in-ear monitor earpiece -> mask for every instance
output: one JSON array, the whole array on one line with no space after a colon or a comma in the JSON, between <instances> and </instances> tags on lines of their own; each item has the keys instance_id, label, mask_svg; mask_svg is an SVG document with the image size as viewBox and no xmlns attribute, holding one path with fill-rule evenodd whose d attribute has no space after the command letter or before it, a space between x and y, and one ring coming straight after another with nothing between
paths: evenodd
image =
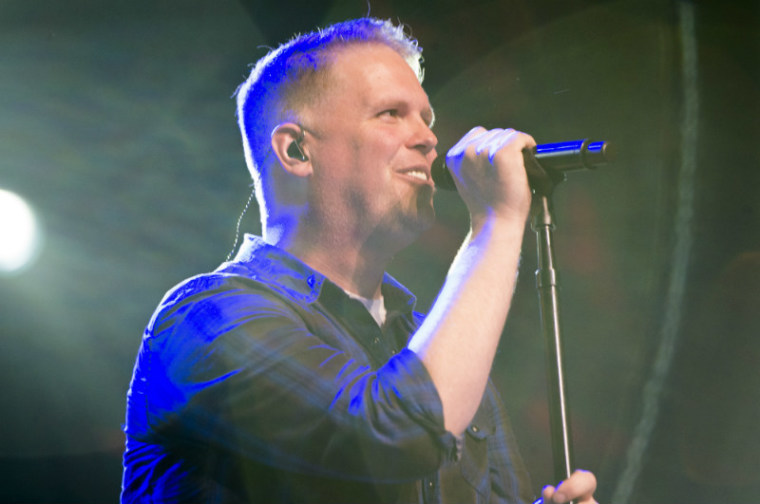
<instances>
[{"instance_id":1,"label":"in-ear monitor earpiece","mask_svg":"<svg viewBox=\"0 0 760 504\"><path fill-rule=\"evenodd\" d=\"M303 151L300 144L300 140L294 140L289 146L287 150L287 154L292 158L297 159L302 162L308 160L308 158Z\"/></svg>"}]
</instances>

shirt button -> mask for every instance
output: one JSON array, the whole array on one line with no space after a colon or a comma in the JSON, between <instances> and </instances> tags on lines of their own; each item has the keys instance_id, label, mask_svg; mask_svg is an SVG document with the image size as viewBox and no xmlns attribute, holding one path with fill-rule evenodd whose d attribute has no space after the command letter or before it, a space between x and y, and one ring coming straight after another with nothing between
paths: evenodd
<instances>
[{"instance_id":1,"label":"shirt button","mask_svg":"<svg viewBox=\"0 0 760 504\"><path fill-rule=\"evenodd\" d=\"M472 432L476 433L480 430L478 426L473 424L471 427Z\"/></svg>"},{"instance_id":2,"label":"shirt button","mask_svg":"<svg viewBox=\"0 0 760 504\"><path fill-rule=\"evenodd\" d=\"M433 481L429 481L428 483L428 487L431 489L434 488L435 484Z\"/></svg>"}]
</instances>

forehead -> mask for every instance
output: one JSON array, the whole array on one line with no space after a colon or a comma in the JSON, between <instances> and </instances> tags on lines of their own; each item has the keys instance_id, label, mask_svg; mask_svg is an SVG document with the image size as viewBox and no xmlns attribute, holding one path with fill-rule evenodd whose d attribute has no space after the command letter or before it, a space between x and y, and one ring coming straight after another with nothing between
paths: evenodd
<instances>
[{"instance_id":1,"label":"forehead","mask_svg":"<svg viewBox=\"0 0 760 504\"><path fill-rule=\"evenodd\" d=\"M355 100L359 96L372 101L392 96L401 97L414 101L423 101L425 106L429 107L428 97L421 85L415 72L402 56L392 48L380 43L350 44L340 48L333 54L328 73L329 84L325 91L334 98L347 98L347 94L352 95Z\"/></svg>"},{"instance_id":2,"label":"forehead","mask_svg":"<svg viewBox=\"0 0 760 504\"><path fill-rule=\"evenodd\" d=\"M381 42L371 41L367 42L361 42L349 43L341 46L337 46L334 50L332 59L336 68L356 69L367 68L371 68L377 66L385 66L396 69L406 74L410 74L413 79L419 84L419 80L410 63L406 61L402 55L392 47Z\"/></svg>"}]
</instances>

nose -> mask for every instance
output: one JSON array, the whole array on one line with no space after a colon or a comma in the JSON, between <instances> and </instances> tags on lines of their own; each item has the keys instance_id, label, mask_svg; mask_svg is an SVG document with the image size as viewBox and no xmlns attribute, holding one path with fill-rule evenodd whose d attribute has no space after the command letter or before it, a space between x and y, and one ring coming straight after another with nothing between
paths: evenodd
<instances>
[{"instance_id":1,"label":"nose","mask_svg":"<svg viewBox=\"0 0 760 504\"><path fill-rule=\"evenodd\" d=\"M420 150L425 154L426 154L435 149L438 143L437 137L432 130L428 123L421 118L415 122L416 126L411 137L411 142L413 147Z\"/></svg>"}]
</instances>

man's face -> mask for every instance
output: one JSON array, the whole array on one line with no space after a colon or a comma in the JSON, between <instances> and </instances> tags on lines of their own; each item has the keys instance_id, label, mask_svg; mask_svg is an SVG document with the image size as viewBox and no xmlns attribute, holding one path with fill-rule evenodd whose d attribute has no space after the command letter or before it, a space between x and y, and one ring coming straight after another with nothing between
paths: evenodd
<instances>
[{"instance_id":1,"label":"man's face","mask_svg":"<svg viewBox=\"0 0 760 504\"><path fill-rule=\"evenodd\" d=\"M313 136L306 141L310 144L309 154L313 165L312 200L330 220L340 222L347 232L372 231L372 235L383 240L413 240L434 221L433 196L434 188L430 175L430 167L436 155L437 138L431 130L433 115L428 98L409 65L392 48L379 44L359 44L340 49L329 71L328 84L320 99L303 113L304 125Z\"/></svg>"}]
</instances>

